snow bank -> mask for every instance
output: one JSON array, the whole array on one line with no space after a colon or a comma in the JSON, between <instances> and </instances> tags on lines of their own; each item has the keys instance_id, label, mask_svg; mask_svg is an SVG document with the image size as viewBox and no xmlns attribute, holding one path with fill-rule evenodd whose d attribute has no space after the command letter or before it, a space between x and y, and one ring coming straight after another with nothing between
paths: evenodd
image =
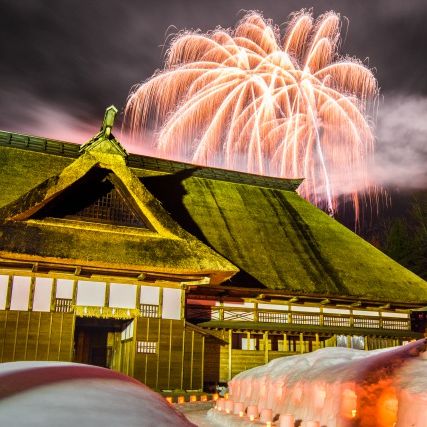
<instances>
[{"instance_id":1,"label":"snow bank","mask_svg":"<svg viewBox=\"0 0 427 427\"><path fill-rule=\"evenodd\" d=\"M194 425L167 403L162 397L134 379L107 369L72 363L40 362L16 362L0 364L0 426L65 427L146 426L161 427L165 426L190 427Z\"/></svg>"},{"instance_id":2,"label":"snow bank","mask_svg":"<svg viewBox=\"0 0 427 427\"><path fill-rule=\"evenodd\" d=\"M230 399L235 402L243 402L246 409L249 405L256 405L259 411L266 408L272 409L276 419L281 414L293 414L296 420L307 421L311 420L318 421L321 426L334 427L344 427L356 425L363 427L391 427L395 423L396 427L427 427L427 359L418 355L426 348L426 340L420 340L401 347L372 351L368 352L344 348L329 348L302 355L276 359L265 365L240 373L229 382ZM246 416L240 421L236 415L224 415L213 409L208 416L217 423L222 418L222 425L250 425Z\"/></svg>"}]
</instances>

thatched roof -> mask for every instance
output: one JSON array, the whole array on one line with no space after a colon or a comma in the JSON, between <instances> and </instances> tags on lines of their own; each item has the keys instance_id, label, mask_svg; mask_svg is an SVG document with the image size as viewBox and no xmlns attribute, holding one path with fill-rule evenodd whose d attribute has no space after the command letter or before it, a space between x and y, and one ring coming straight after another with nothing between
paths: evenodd
<instances>
[{"instance_id":1,"label":"thatched roof","mask_svg":"<svg viewBox=\"0 0 427 427\"><path fill-rule=\"evenodd\" d=\"M388 257L333 219L298 196L294 190L299 182L262 177L208 168L193 167L189 165L141 156L129 155L127 162L147 190L179 225L241 270L223 285L272 289L298 295L340 296L390 302L427 303L427 283ZM9 203L45 179L58 173L78 155L72 144L47 141L44 145L29 137L0 132L0 186L9 190L0 194L0 206ZM94 242L100 259L108 253L97 245L96 233L87 236L87 246ZM146 256L161 249L150 244L136 249ZM168 254L170 267L177 266L185 261ZM29 147L21 150L11 146L22 144L24 140ZM128 256L138 258L138 253L133 246ZM183 258L187 256L194 247L189 247ZM15 233L18 240L23 237ZM5 241L4 233L0 243Z\"/></svg>"},{"instance_id":2,"label":"thatched roof","mask_svg":"<svg viewBox=\"0 0 427 427\"><path fill-rule=\"evenodd\" d=\"M25 188L36 183L36 179L29 178L32 164L40 166L37 158L30 159L24 155L26 163L22 163L21 150L2 149L0 157L3 171L14 170L13 177L7 173L7 182L2 183L3 188L11 188L11 193L15 196L20 193L16 199L0 208L0 257L14 260L41 261L133 270L168 274L209 276L213 283L221 282L237 272L236 267L182 228L171 218L156 199L146 189L134 173L126 166L124 154L113 138L105 138L97 143L90 143L78 159L37 185ZM120 208L128 210L130 224L101 223L96 219L85 220L73 219L73 213L79 210L84 213L85 206L79 206L80 200L88 199L87 194L104 187L109 191L120 191ZM52 174L52 170L47 171L42 167L43 172L37 177L44 178L42 174ZM23 174L29 182L23 180Z\"/></svg>"}]
</instances>

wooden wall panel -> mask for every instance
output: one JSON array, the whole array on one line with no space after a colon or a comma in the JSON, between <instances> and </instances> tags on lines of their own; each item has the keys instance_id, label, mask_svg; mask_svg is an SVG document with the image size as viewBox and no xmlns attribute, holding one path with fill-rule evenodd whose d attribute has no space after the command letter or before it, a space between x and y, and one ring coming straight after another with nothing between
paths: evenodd
<instances>
[{"instance_id":1,"label":"wooden wall panel","mask_svg":"<svg viewBox=\"0 0 427 427\"><path fill-rule=\"evenodd\" d=\"M70 313L51 313L15 311L0 311L0 362L24 360L56 360L71 361L74 337L74 315Z\"/></svg>"},{"instance_id":2,"label":"wooden wall panel","mask_svg":"<svg viewBox=\"0 0 427 427\"><path fill-rule=\"evenodd\" d=\"M232 350L231 365L231 378L229 378L229 359L228 346L221 347L220 356L220 382L226 382L239 373L245 370L250 369L257 366L263 365L265 360L264 358L265 356L264 351L258 351Z\"/></svg>"},{"instance_id":3,"label":"wooden wall panel","mask_svg":"<svg viewBox=\"0 0 427 427\"><path fill-rule=\"evenodd\" d=\"M184 322L180 320L156 319L139 317L136 330L136 341L142 341L157 342L157 354L136 353L135 358L134 373L135 377L150 387L158 390L191 389L202 389L202 383L204 352L204 336L190 328L184 328Z\"/></svg>"},{"instance_id":4,"label":"wooden wall panel","mask_svg":"<svg viewBox=\"0 0 427 427\"><path fill-rule=\"evenodd\" d=\"M15 311L9 311L7 315L6 328L4 343L4 349L2 362L14 361L15 345L15 339L16 335L19 316L19 312Z\"/></svg>"},{"instance_id":5,"label":"wooden wall panel","mask_svg":"<svg viewBox=\"0 0 427 427\"><path fill-rule=\"evenodd\" d=\"M196 332L194 334L194 348L193 357L192 378L192 382L189 388L195 389L199 389L203 388L203 381L202 377L204 356L203 354L204 348L204 337Z\"/></svg>"},{"instance_id":6,"label":"wooden wall panel","mask_svg":"<svg viewBox=\"0 0 427 427\"><path fill-rule=\"evenodd\" d=\"M30 312L21 311L19 314L17 321L17 334L15 340L15 349L13 359L16 360L26 360L26 352L28 337L28 333L30 316Z\"/></svg>"},{"instance_id":7,"label":"wooden wall panel","mask_svg":"<svg viewBox=\"0 0 427 427\"><path fill-rule=\"evenodd\" d=\"M193 331L185 330L184 351L184 358L183 381L183 389L191 389L191 383L192 377L191 379L192 371L191 373L192 345L192 335Z\"/></svg>"},{"instance_id":8,"label":"wooden wall panel","mask_svg":"<svg viewBox=\"0 0 427 427\"><path fill-rule=\"evenodd\" d=\"M178 389L185 388L185 386L182 382L183 356L182 349L183 335L185 332L182 321L176 320L170 320L171 328L171 333L170 342L171 346L170 351L170 360L169 367L170 371L169 380L169 389Z\"/></svg>"},{"instance_id":9,"label":"wooden wall panel","mask_svg":"<svg viewBox=\"0 0 427 427\"><path fill-rule=\"evenodd\" d=\"M205 340L204 368L204 382L206 387L210 387L218 383L220 378L220 350L221 346L218 342L210 338Z\"/></svg>"}]
</instances>

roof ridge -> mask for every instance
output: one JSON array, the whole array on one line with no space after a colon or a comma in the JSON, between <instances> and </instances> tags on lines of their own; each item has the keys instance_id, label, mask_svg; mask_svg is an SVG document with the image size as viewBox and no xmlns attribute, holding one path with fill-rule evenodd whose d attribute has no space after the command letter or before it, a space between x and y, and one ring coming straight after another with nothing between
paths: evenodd
<instances>
[{"instance_id":1,"label":"roof ridge","mask_svg":"<svg viewBox=\"0 0 427 427\"><path fill-rule=\"evenodd\" d=\"M193 176L204 178L224 181L292 191L296 191L304 178L298 178L292 179L259 175L250 173L194 164L172 160L163 159L140 154L129 153L126 162L129 167L139 169L147 169L153 171L169 173L175 173L183 170L190 169L194 170ZM57 155L65 157L76 158L80 156L80 150L82 145L65 141L48 138L34 136L0 130L0 146L9 146L15 148Z\"/></svg>"}]
</instances>

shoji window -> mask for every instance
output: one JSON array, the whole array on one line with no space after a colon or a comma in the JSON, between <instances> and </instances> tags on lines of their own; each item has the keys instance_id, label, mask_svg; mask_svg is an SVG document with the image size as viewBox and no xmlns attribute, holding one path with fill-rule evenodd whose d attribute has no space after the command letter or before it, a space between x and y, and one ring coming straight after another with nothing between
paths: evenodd
<instances>
[{"instance_id":1,"label":"shoji window","mask_svg":"<svg viewBox=\"0 0 427 427\"><path fill-rule=\"evenodd\" d=\"M35 281L34 297L33 304L33 311L46 311L46 312L50 311L51 303L51 298L53 279L51 278L36 278Z\"/></svg>"},{"instance_id":2,"label":"shoji window","mask_svg":"<svg viewBox=\"0 0 427 427\"><path fill-rule=\"evenodd\" d=\"M78 281L77 297L76 304L82 306L96 306L100 307L104 306L105 300L105 294L106 284L105 282L83 281Z\"/></svg>"},{"instance_id":3,"label":"shoji window","mask_svg":"<svg viewBox=\"0 0 427 427\"><path fill-rule=\"evenodd\" d=\"M164 287L163 291L162 318L168 319L174 319L179 320L181 317L181 289L165 288Z\"/></svg>"},{"instance_id":4,"label":"shoji window","mask_svg":"<svg viewBox=\"0 0 427 427\"><path fill-rule=\"evenodd\" d=\"M9 276L5 275L0 275L0 310L5 310L6 306L7 295L8 287Z\"/></svg>"},{"instance_id":5,"label":"shoji window","mask_svg":"<svg viewBox=\"0 0 427 427\"><path fill-rule=\"evenodd\" d=\"M18 276L14 276L13 280L11 302L10 310L28 310L30 292L31 284L31 277Z\"/></svg>"},{"instance_id":6,"label":"shoji window","mask_svg":"<svg viewBox=\"0 0 427 427\"><path fill-rule=\"evenodd\" d=\"M127 308L134 309L136 304L136 285L121 284L115 283L110 283L110 289L109 306L119 308Z\"/></svg>"}]
</instances>

